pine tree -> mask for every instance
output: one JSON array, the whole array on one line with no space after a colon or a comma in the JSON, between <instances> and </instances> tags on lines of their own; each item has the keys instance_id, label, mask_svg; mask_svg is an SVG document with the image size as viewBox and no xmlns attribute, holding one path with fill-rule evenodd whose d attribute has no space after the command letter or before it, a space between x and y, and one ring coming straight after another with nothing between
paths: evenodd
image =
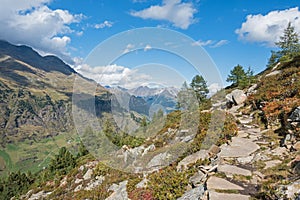
<instances>
[{"instance_id":1,"label":"pine tree","mask_svg":"<svg viewBox=\"0 0 300 200\"><path fill-rule=\"evenodd\" d=\"M274 44L279 47L281 50L278 52L281 58L283 57L290 58L291 58L300 52L299 36L297 32L295 32L295 28L292 26L290 22L289 22L287 27L284 31L283 36L281 36L279 41Z\"/></svg>"},{"instance_id":2,"label":"pine tree","mask_svg":"<svg viewBox=\"0 0 300 200\"><path fill-rule=\"evenodd\" d=\"M52 173L56 173L65 175L68 172L75 167L76 163L76 161L74 157L66 148L67 147L61 147L57 156L56 154L55 156L51 161L49 167L49 168Z\"/></svg>"},{"instance_id":3,"label":"pine tree","mask_svg":"<svg viewBox=\"0 0 300 200\"><path fill-rule=\"evenodd\" d=\"M228 82L232 82L234 86L238 87L243 88L253 83L254 79L254 74L253 70L249 67L247 71L245 73L245 71L241 65L238 65L234 67L233 70L231 70L229 75L228 76L226 80Z\"/></svg>"},{"instance_id":4,"label":"pine tree","mask_svg":"<svg viewBox=\"0 0 300 200\"><path fill-rule=\"evenodd\" d=\"M200 75L196 75L192 80L192 81L190 85L192 89L193 89L196 94L197 99L199 103L200 104L204 102L207 98L207 96L209 92L207 85L207 83L204 78Z\"/></svg>"},{"instance_id":5,"label":"pine tree","mask_svg":"<svg viewBox=\"0 0 300 200\"><path fill-rule=\"evenodd\" d=\"M226 80L227 82L231 82L235 85L233 86L239 86L241 85L243 80L245 79L246 75L246 74L242 66L240 65L238 65L234 67L233 70L231 70L229 75L228 76Z\"/></svg>"}]
</instances>

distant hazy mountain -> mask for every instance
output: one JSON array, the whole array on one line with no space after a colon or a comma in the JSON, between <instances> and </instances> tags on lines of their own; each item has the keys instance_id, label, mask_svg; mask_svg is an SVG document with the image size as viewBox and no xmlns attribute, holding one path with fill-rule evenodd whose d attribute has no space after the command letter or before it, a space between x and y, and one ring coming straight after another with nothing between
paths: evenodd
<instances>
[{"instance_id":1,"label":"distant hazy mountain","mask_svg":"<svg viewBox=\"0 0 300 200\"><path fill-rule=\"evenodd\" d=\"M128 90L129 93L133 95L138 96L144 97L149 96L162 95L167 96L172 98L176 98L177 94L179 90L180 89L178 89L174 87L155 88L150 88L146 86L142 86Z\"/></svg>"},{"instance_id":2,"label":"distant hazy mountain","mask_svg":"<svg viewBox=\"0 0 300 200\"><path fill-rule=\"evenodd\" d=\"M141 114L151 115L152 112L156 112L158 108L161 109L167 113L171 112L171 111L175 110L177 101L177 95L180 90L174 87L158 88L152 88L145 86L141 86L136 88L128 89L120 87L107 87L112 93L116 95L119 102L126 110L135 111Z\"/></svg>"}]
</instances>

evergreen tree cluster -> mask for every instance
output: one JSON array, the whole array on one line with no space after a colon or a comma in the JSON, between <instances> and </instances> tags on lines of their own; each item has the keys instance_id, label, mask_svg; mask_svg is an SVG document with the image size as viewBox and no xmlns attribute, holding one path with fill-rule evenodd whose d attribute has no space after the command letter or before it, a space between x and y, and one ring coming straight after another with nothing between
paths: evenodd
<instances>
[{"instance_id":1,"label":"evergreen tree cluster","mask_svg":"<svg viewBox=\"0 0 300 200\"><path fill-rule=\"evenodd\" d=\"M35 180L33 176L29 173L26 174L19 171L15 173L15 172L10 173L8 177L5 179L0 181L0 200L6 200L11 198L15 196L16 197L26 192L30 186L34 181Z\"/></svg>"},{"instance_id":2,"label":"evergreen tree cluster","mask_svg":"<svg viewBox=\"0 0 300 200\"><path fill-rule=\"evenodd\" d=\"M287 61L298 55L300 55L300 50L299 35L295 30L295 29L289 21L287 28L285 29L283 34L278 42L275 42L275 45L280 49L277 51L271 51L271 57L270 57L268 62L267 67L271 67L275 66L277 62L283 61Z\"/></svg>"},{"instance_id":3,"label":"evergreen tree cluster","mask_svg":"<svg viewBox=\"0 0 300 200\"><path fill-rule=\"evenodd\" d=\"M234 87L238 87L242 89L248 86L254 82L254 74L253 70L249 67L247 71L245 71L243 67L241 65L237 65L231 70L229 75L228 76L226 80L228 82L232 82Z\"/></svg>"}]
</instances>

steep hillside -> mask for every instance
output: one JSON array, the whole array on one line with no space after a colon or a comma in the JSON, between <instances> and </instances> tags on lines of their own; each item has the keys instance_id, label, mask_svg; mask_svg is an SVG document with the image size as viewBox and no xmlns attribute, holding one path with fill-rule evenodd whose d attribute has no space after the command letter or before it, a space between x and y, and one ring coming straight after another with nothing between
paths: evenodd
<instances>
[{"instance_id":1,"label":"steep hillside","mask_svg":"<svg viewBox=\"0 0 300 200\"><path fill-rule=\"evenodd\" d=\"M1 169L0 174L10 171L22 170L23 171L31 170L36 171L47 165L50 156L57 151L57 147L64 146L75 146L78 141L78 137L75 131L72 115L72 97L74 80L76 76L82 78L73 69L58 58L54 56L47 56L43 57L29 47L25 46L16 46L0 40L0 144L1 147L0 152ZM100 107L104 111L109 109L109 101L99 97ZM106 92L105 89L99 86L98 92L101 97L101 92Z\"/></svg>"}]
</instances>

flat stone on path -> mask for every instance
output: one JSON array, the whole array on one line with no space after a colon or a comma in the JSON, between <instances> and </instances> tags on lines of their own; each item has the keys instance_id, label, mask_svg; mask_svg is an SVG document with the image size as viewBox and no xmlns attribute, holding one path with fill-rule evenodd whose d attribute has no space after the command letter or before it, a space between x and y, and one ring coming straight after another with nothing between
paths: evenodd
<instances>
[{"instance_id":1,"label":"flat stone on path","mask_svg":"<svg viewBox=\"0 0 300 200\"><path fill-rule=\"evenodd\" d=\"M222 151L221 149L220 157L246 157L253 153L260 148L259 146L250 139L235 137L234 138L233 136L231 144L227 146L222 146Z\"/></svg>"},{"instance_id":2,"label":"flat stone on path","mask_svg":"<svg viewBox=\"0 0 300 200\"><path fill-rule=\"evenodd\" d=\"M207 150L201 150L197 152L186 157L178 163L177 170L180 170L181 168L186 169L189 164L192 164L197 162L195 161L202 160L203 160L209 157L208 152Z\"/></svg>"},{"instance_id":3,"label":"flat stone on path","mask_svg":"<svg viewBox=\"0 0 300 200\"><path fill-rule=\"evenodd\" d=\"M250 196L238 194L221 193L218 193L214 191L210 191L209 194L209 199L212 200L249 200L250 198Z\"/></svg>"},{"instance_id":4,"label":"flat stone on path","mask_svg":"<svg viewBox=\"0 0 300 200\"><path fill-rule=\"evenodd\" d=\"M267 169L275 166L281 163L283 161L277 160L273 160L265 162L266 166L265 165L264 169Z\"/></svg>"},{"instance_id":5,"label":"flat stone on path","mask_svg":"<svg viewBox=\"0 0 300 200\"><path fill-rule=\"evenodd\" d=\"M230 174L228 175L233 175L233 174L245 176L250 176L252 175L251 171L235 166L226 164L225 165L221 165L218 167L218 171L223 172L227 175Z\"/></svg>"},{"instance_id":6,"label":"flat stone on path","mask_svg":"<svg viewBox=\"0 0 300 200\"><path fill-rule=\"evenodd\" d=\"M246 138L250 135L244 131L238 131L238 133L237 137L242 138Z\"/></svg>"},{"instance_id":7,"label":"flat stone on path","mask_svg":"<svg viewBox=\"0 0 300 200\"><path fill-rule=\"evenodd\" d=\"M207 182L207 187L210 191L212 189L225 190L243 190L245 189L241 187L226 180L218 177L213 176L209 178Z\"/></svg>"}]
</instances>

